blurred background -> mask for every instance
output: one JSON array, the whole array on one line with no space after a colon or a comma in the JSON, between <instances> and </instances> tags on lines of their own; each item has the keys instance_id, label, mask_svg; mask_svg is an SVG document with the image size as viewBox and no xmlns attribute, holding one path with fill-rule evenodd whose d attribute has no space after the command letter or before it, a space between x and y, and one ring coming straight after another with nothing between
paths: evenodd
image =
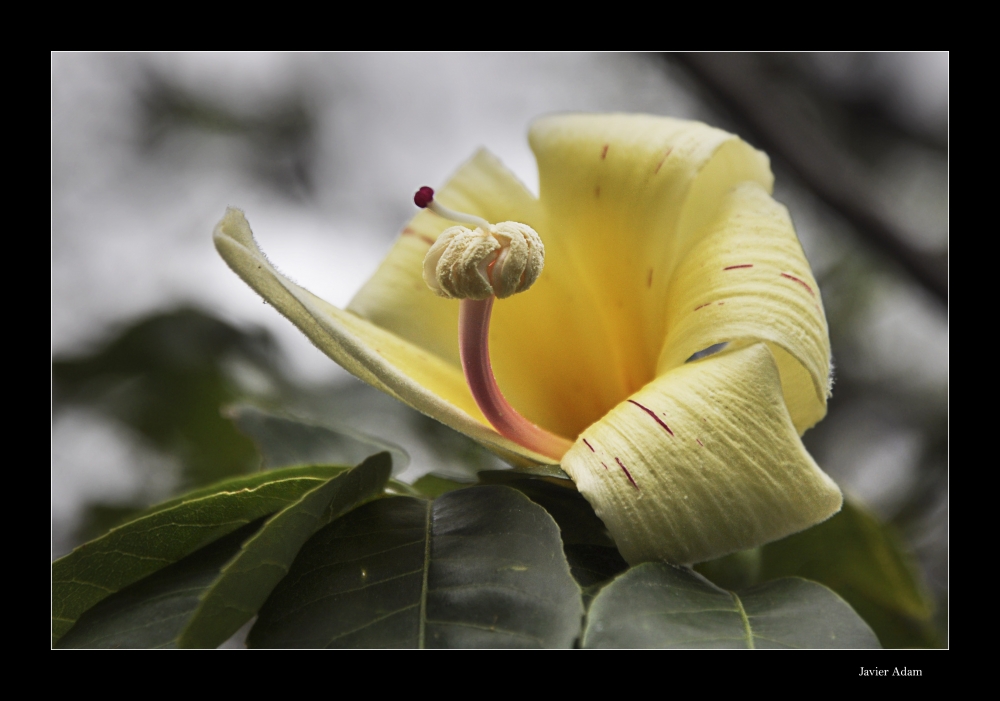
<instances>
[{"instance_id":1,"label":"blurred background","mask_svg":"<svg viewBox=\"0 0 1000 701\"><path fill-rule=\"evenodd\" d=\"M413 456L406 476L460 470L463 463L495 461L462 436L393 402L348 376L230 272L212 246L211 231L229 204L245 209L261 246L278 267L321 297L343 307L376 267L412 212L412 194L419 185L441 183L478 148L485 145L537 193L537 173L525 134L534 117L555 111L630 111L698 119L734 132L770 154L776 177L775 198L787 205L824 295L837 377L827 418L803 438L817 461L841 486L893 526L914 555L936 604L936 627L946 632L948 568L947 258L948 244L948 54L386 54L64 54L52 55L52 557L57 557L144 507L184 489L258 468L257 450L222 413L243 398L323 423L338 422L396 441Z\"/></svg>"}]
</instances>

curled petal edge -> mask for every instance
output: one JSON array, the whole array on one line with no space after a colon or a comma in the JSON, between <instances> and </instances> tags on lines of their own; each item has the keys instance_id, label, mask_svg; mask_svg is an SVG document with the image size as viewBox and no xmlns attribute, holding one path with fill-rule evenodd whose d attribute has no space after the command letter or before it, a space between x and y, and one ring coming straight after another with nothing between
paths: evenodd
<instances>
[{"instance_id":1,"label":"curled petal edge","mask_svg":"<svg viewBox=\"0 0 1000 701\"><path fill-rule=\"evenodd\" d=\"M817 466L802 444L784 401L778 368L767 345L760 343L678 367L657 378L583 432L561 461L563 467L609 529L624 557L631 564L655 560L688 565L773 541L824 521L841 509L842 495L836 484Z\"/></svg>"}]
</instances>

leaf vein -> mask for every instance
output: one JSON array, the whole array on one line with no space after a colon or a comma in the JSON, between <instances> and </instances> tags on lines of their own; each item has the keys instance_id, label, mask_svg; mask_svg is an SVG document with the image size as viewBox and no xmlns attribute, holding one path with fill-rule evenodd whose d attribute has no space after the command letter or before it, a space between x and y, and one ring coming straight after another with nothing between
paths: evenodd
<instances>
[{"instance_id":1,"label":"leaf vein","mask_svg":"<svg viewBox=\"0 0 1000 701\"><path fill-rule=\"evenodd\" d=\"M349 594L367 589L374 586L419 573L423 570L417 569L376 581L368 582L359 587L329 592L313 599L308 600L293 608L289 609L281 615L275 617L275 620L282 620L315 604L330 598L335 598L345 594Z\"/></svg>"},{"instance_id":2,"label":"leaf vein","mask_svg":"<svg viewBox=\"0 0 1000 701\"><path fill-rule=\"evenodd\" d=\"M418 621L418 649L425 649L426 619L426 610L429 585L429 573L431 558L432 507L432 502L428 501L425 507L425 516L424 535L425 543L422 567L422 576L420 606Z\"/></svg>"},{"instance_id":3,"label":"leaf vein","mask_svg":"<svg viewBox=\"0 0 1000 701\"><path fill-rule=\"evenodd\" d=\"M535 595L531 592L507 585L496 583L471 583L467 584L454 585L439 587L429 590L429 593L435 593L466 589L482 589L486 590L495 589L500 589L510 591L521 595L526 599L558 604L560 600Z\"/></svg>"},{"instance_id":4,"label":"leaf vein","mask_svg":"<svg viewBox=\"0 0 1000 701\"><path fill-rule=\"evenodd\" d=\"M375 552L362 554L358 557L344 560L340 560L333 562L326 562L311 569L299 574L295 582L299 581L305 577L328 568L350 563L360 561L396 550L405 547L415 545L422 541L413 541L406 543L400 544L387 549Z\"/></svg>"},{"instance_id":5,"label":"leaf vein","mask_svg":"<svg viewBox=\"0 0 1000 701\"><path fill-rule=\"evenodd\" d=\"M413 604L379 617L356 628L336 635L329 639L326 645L327 648L333 642L338 639L357 632L377 623L409 610L418 606L420 604Z\"/></svg>"},{"instance_id":6,"label":"leaf vein","mask_svg":"<svg viewBox=\"0 0 1000 701\"><path fill-rule=\"evenodd\" d=\"M458 621L445 621L433 619L428 619L426 623L437 625L463 627L487 631L504 633L512 636L526 638L535 641L544 647L544 640L537 636L521 631L514 631L494 626L488 626L466 622Z\"/></svg>"},{"instance_id":7,"label":"leaf vein","mask_svg":"<svg viewBox=\"0 0 1000 701\"><path fill-rule=\"evenodd\" d=\"M750 623L741 601L739 597L734 592L730 592L732 598L737 607L742 620L745 633L746 642L749 649L755 649Z\"/></svg>"}]
</instances>

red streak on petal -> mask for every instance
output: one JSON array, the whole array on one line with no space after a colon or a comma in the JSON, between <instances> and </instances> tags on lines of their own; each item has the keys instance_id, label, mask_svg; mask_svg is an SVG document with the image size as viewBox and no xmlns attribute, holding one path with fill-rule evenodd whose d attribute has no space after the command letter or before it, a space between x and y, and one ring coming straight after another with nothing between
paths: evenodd
<instances>
[{"instance_id":1,"label":"red streak on petal","mask_svg":"<svg viewBox=\"0 0 1000 701\"><path fill-rule=\"evenodd\" d=\"M619 458L616 457L615 459L618 464L624 472L629 480L638 491L639 488L635 481L627 469L622 463Z\"/></svg>"},{"instance_id":2,"label":"red streak on petal","mask_svg":"<svg viewBox=\"0 0 1000 701\"><path fill-rule=\"evenodd\" d=\"M583 439L584 444L593 452L597 452L595 450L589 442L585 439Z\"/></svg>"},{"instance_id":3,"label":"red streak on petal","mask_svg":"<svg viewBox=\"0 0 1000 701\"><path fill-rule=\"evenodd\" d=\"M719 301L721 302L716 303L720 306L725 304L725 302L723 301Z\"/></svg>"},{"instance_id":4,"label":"red streak on petal","mask_svg":"<svg viewBox=\"0 0 1000 701\"><path fill-rule=\"evenodd\" d=\"M700 305L693 310L696 311L702 308L710 305L712 303L708 302L710 303L705 303Z\"/></svg>"},{"instance_id":5,"label":"red streak on petal","mask_svg":"<svg viewBox=\"0 0 1000 701\"><path fill-rule=\"evenodd\" d=\"M653 278L653 270L651 267L648 272L647 279L647 288L651 287Z\"/></svg>"},{"instance_id":6,"label":"red streak on petal","mask_svg":"<svg viewBox=\"0 0 1000 701\"><path fill-rule=\"evenodd\" d=\"M812 289L807 283L800 279L792 275L782 272L781 276L792 280L803 286L811 295L816 296Z\"/></svg>"},{"instance_id":7,"label":"red streak on petal","mask_svg":"<svg viewBox=\"0 0 1000 701\"><path fill-rule=\"evenodd\" d=\"M629 399L628 402L633 404L640 408L648 414L663 428L672 436L674 436L673 432L653 411L639 403L633 400Z\"/></svg>"},{"instance_id":8,"label":"red streak on petal","mask_svg":"<svg viewBox=\"0 0 1000 701\"><path fill-rule=\"evenodd\" d=\"M744 268L752 268L754 264L742 264L741 265L737 265L729 266L722 269L724 270L730 270Z\"/></svg>"},{"instance_id":9,"label":"red streak on petal","mask_svg":"<svg viewBox=\"0 0 1000 701\"><path fill-rule=\"evenodd\" d=\"M609 469L607 465L603 462L602 461L602 466L607 470Z\"/></svg>"},{"instance_id":10,"label":"red streak on petal","mask_svg":"<svg viewBox=\"0 0 1000 701\"><path fill-rule=\"evenodd\" d=\"M672 151L672 147L668 148L666 152L656 167L654 173L658 173L662 166L665 161Z\"/></svg>"},{"instance_id":11,"label":"red streak on petal","mask_svg":"<svg viewBox=\"0 0 1000 701\"><path fill-rule=\"evenodd\" d=\"M608 151L609 145L610 144L604 144L601 154L601 160L605 160Z\"/></svg>"},{"instance_id":12,"label":"red streak on petal","mask_svg":"<svg viewBox=\"0 0 1000 701\"><path fill-rule=\"evenodd\" d=\"M696 439L696 441L700 446L704 447L704 444L699 440L701 439Z\"/></svg>"}]
</instances>

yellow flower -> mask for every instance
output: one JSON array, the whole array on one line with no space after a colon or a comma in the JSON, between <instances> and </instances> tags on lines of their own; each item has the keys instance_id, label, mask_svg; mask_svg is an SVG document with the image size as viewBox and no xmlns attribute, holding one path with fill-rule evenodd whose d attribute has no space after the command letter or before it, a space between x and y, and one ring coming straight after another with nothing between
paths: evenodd
<instances>
[{"instance_id":1,"label":"yellow flower","mask_svg":"<svg viewBox=\"0 0 1000 701\"><path fill-rule=\"evenodd\" d=\"M540 196L536 198L489 153L480 150L435 196L444 206L495 221L519 221L537 230L545 245L545 268L530 291L496 302L490 335L493 366L500 387L516 410L538 425L573 442L559 462L603 519L629 563L660 559L675 563L698 562L774 540L824 520L840 509L842 494L805 451L799 436L825 415L831 353L819 291L785 209L770 197L773 180L767 157L732 135L699 123L642 115L567 115L542 118L533 125L529 138L540 168ZM412 219L377 272L342 311L278 274L257 247L243 213L231 208L215 230L216 246L231 268L332 358L362 380L475 439L515 465L554 462L498 434L484 418L464 381L457 340L459 303L432 294L422 279L423 258L432 242L454 223L422 210ZM699 352L725 342L723 351L690 361Z\"/></svg>"}]
</instances>

